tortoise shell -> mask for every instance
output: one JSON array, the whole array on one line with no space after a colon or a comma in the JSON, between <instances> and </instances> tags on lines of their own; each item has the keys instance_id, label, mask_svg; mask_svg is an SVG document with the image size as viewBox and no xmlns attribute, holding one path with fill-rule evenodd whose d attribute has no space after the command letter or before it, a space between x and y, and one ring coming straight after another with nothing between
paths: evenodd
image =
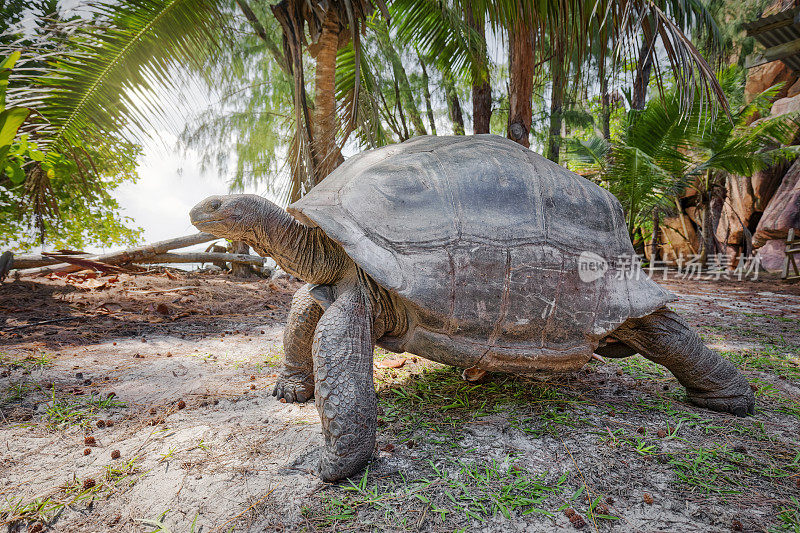
<instances>
[{"instance_id":1,"label":"tortoise shell","mask_svg":"<svg viewBox=\"0 0 800 533\"><path fill-rule=\"evenodd\" d=\"M419 137L351 157L300 200L289 206L288 211L302 222L319 227L340 244L357 265L406 305L410 318L409 332L398 344L399 350L422 346L434 356L420 355L452 364L518 372L575 368L586 362L600 340L629 318L646 316L675 298L651 280L640 268L627 231L621 204L610 192L510 140L493 135Z\"/></svg>"}]
</instances>

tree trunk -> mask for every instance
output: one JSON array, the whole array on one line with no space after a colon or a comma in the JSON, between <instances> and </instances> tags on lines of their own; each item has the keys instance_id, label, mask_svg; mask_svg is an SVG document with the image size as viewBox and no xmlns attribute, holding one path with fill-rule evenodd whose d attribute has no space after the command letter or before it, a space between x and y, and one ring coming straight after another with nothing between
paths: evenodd
<instances>
[{"instance_id":1,"label":"tree trunk","mask_svg":"<svg viewBox=\"0 0 800 533\"><path fill-rule=\"evenodd\" d=\"M484 134L490 132L491 107L491 88L487 66L488 62L484 60L479 66L481 70L473 73L472 94L473 118L473 134ZM468 5L465 11L465 17L468 25L472 28L485 40L485 23L483 19L475 17L471 5Z\"/></svg>"},{"instance_id":2,"label":"tree trunk","mask_svg":"<svg viewBox=\"0 0 800 533\"><path fill-rule=\"evenodd\" d=\"M315 82L315 103L313 117L313 132L314 136L311 149L315 162L314 184L320 183L339 163L339 152L336 145L336 131L337 127L336 114L335 87L336 56L338 50L341 27L335 13L331 10L324 22L317 46Z\"/></svg>"},{"instance_id":3,"label":"tree trunk","mask_svg":"<svg viewBox=\"0 0 800 533\"><path fill-rule=\"evenodd\" d=\"M600 115L602 135L605 140L610 140L610 117L611 113L610 106L610 96L608 90L608 82L606 70L606 46L604 38L606 32L602 32L600 42L601 51L598 61L598 74L600 87L601 103L601 113Z\"/></svg>"},{"instance_id":4,"label":"tree trunk","mask_svg":"<svg viewBox=\"0 0 800 533\"><path fill-rule=\"evenodd\" d=\"M646 19L643 24L643 40L638 57L631 104L633 109L640 110L644 110L646 103L646 98L653 62L653 57L655 41L657 33L652 30L649 23Z\"/></svg>"},{"instance_id":5,"label":"tree trunk","mask_svg":"<svg viewBox=\"0 0 800 533\"><path fill-rule=\"evenodd\" d=\"M422 72L422 77L427 116L432 135L437 135L435 123L435 119L432 107L428 73L427 72L426 65L422 58L418 52L418 58Z\"/></svg>"},{"instance_id":6,"label":"tree trunk","mask_svg":"<svg viewBox=\"0 0 800 533\"><path fill-rule=\"evenodd\" d=\"M239 278L247 278L252 277L255 273L249 264L235 262L231 262L231 276ZM250 255L250 248L244 241L231 241L231 253L235 254L246 255Z\"/></svg>"},{"instance_id":7,"label":"tree trunk","mask_svg":"<svg viewBox=\"0 0 800 533\"><path fill-rule=\"evenodd\" d=\"M508 138L526 147L530 146L529 134L532 120L532 109L531 100L532 96L534 59L533 54L533 39L531 27L523 21L517 21L509 32L509 62L510 66L509 107Z\"/></svg>"},{"instance_id":8,"label":"tree trunk","mask_svg":"<svg viewBox=\"0 0 800 533\"><path fill-rule=\"evenodd\" d=\"M550 113L549 121L550 119L548 142L546 153L546 157L557 164L559 163L561 140L561 134L563 118L563 105L565 78L565 68L563 56L560 52L560 46L556 44L553 58L551 60L551 73L552 83Z\"/></svg>"},{"instance_id":9,"label":"tree trunk","mask_svg":"<svg viewBox=\"0 0 800 533\"><path fill-rule=\"evenodd\" d=\"M464 127L463 114L454 79L451 72L445 71L443 74L443 82L445 90L449 113L453 126L453 135L464 135L465 131Z\"/></svg>"},{"instance_id":10,"label":"tree trunk","mask_svg":"<svg viewBox=\"0 0 800 533\"><path fill-rule=\"evenodd\" d=\"M651 247L651 263L658 261L659 257L660 224L660 213L657 207L653 209L653 225Z\"/></svg>"}]
</instances>

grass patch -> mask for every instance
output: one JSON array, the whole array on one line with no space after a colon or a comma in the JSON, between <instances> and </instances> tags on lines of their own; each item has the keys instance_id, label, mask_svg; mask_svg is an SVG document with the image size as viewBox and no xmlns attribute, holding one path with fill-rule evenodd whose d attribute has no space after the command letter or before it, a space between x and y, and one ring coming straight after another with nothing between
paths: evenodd
<instances>
[{"instance_id":1,"label":"grass patch","mask_svg":"<svg viewBox=\"0 0 800 533\"><path fill-rule=\"evenodd\" d=\"M40 370L52 364L52 360L50 356L46 354L28 355L22 358L14 357L9 354L4 352L0 352L0 366L6 367L9 370L16 370L21 369L25 372L30 372L36 370Z\"/></svg>"},{"instance_id":2,"label":"grass patch","mask_svg":"<svg viewBox=\"0 0 800 533\"><path fill-rule=\"evenodd\" d=\"M53 389L51 399L44 412L44 419L49 429L58 429L73 426L80 426L89 427L90 419L101 411L117 407L126 407L125 403L118 400L116 396L103 396L93 393L87 396L71 396L57 399Z\"/></svg>"},{"instance_id":3,"label":"grass patch","mask_svg":"<svg viewBox=\"0 0 800 533\"><path fill-rule=\"evenodd\" d=\"M470 461L448 458L438 462L430 460L422 465L423 475L409 479L402 473L386 478L376 478L367 470L358 481L349 480L339 487L333 487L322 497L320 506L312 508L307 506L303 510L305 517L318 528L325 530L345 529L357 523L359 528L417 529L427 527L458 529L499 516L509 519L517 518L530 514L553 516L563 502L562 495L567 488L568 472L548 482L549 473L535 474L517 467L513 458L508 456L501 461L479 459Z\"/></svg>"}]
</instances>

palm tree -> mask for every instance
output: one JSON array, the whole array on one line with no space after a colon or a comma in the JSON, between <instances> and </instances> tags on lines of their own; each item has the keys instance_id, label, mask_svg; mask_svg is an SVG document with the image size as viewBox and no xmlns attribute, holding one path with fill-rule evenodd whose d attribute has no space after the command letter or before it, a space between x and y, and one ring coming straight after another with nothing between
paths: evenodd
<instances>
[{"instance_id":1,"label":"palm tree","mask_svg":"<svg viewBox=\"0 0 800 533\"><path fill-rule=\"evenodd\" d=\"M633 239L639 228L648 226L653 209L671 210L678 196L687 186L697 188L703 214L701 224L703 243L700 259L703 265L715 248L714 241L711 201L719 178L726 173L746 176L800 153L800 147L783 145L792 141L797 122L794 116L773 117L747 126L749 119L773 97L778 88L770 88L748 104L743 104L743 75L733 66L720 74L719 81L734 109L729 118L723 115L712 116L697 102L689 112L682 110L680 100L674 90L649 101L643 110L630 110L621 126L622 137L610 141L598 136L570 143L569 150L572 163L577 169L603 183L619 198L625 208L628 231Z\"/></svg>"}]
</instances>

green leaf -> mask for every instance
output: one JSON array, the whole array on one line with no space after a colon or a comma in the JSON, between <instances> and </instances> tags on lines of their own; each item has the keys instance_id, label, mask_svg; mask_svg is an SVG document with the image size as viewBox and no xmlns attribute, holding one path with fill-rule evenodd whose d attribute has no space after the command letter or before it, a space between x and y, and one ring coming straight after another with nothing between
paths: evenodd
<instances>
[{"instance_id":1,"label":"green leaf","mask_svg":"<svg viewBox=\"0 0 800 533\"><path fill-rule=\"evenodd\" d=\"M20 127L32 112L26 108L13 108L0 112L0 146L9 146L15 138Z\"/></svg>"},{"instance_id":2,"label":"green leaf","mask_svg":"<svg viewBox=\"0 0 800 533\"><path fill-rule=\"evenodd\" d=\"M17 51L11 54L0 62L0 110L5 109L6 94L9 77L11 73L11 70L18 59L20 58L21 52Z\"/></svg>"}]
</instances>

